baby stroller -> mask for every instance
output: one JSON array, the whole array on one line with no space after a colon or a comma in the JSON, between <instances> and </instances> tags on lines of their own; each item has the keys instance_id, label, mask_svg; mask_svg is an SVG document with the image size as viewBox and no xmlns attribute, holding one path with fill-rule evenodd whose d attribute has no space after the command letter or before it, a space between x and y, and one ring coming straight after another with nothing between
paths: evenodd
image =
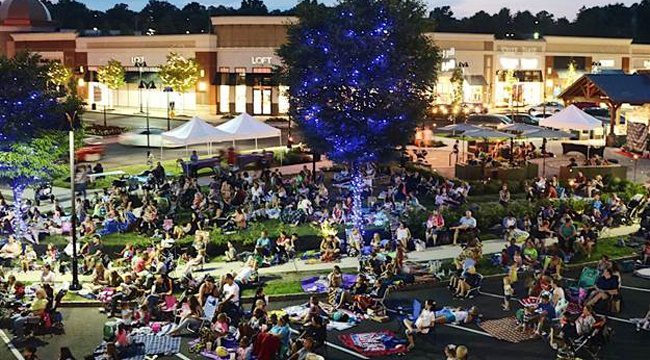
<instances>
[{"instance_id":1,"label":"baby stroller","mask_svg":"<svg viewBox=\"0 0 650 360\"><path fill-rule=\"evenodd\" d=\"M613 332L611 328L607 325L607 321L605 317L597 317L597 320L590 333L570 340L562 347L558 349L556 356L557 359L567 360L580 359L590 359L597 360L601 358L600 353L605 346L609 341Z\"/></svg>"},{"instance_id":2,"label":"baby stroller","mask_svg":"<svg viewBox=\"0 0 650 360\"><path fill-rule=\"evenodd\" d=\"M53 204L55 197L52 188L52 184L48 182L42 182L38 184L35 190L34 201L36 206L40 206L41 201L49 200Z\"/></svg>"}]
</instances>

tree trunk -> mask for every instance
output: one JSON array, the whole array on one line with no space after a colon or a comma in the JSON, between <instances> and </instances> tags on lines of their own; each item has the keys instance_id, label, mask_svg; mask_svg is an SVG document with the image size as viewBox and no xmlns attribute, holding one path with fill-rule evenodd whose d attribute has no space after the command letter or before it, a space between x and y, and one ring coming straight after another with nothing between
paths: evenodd
<instances>
[{"instance_id":1,"label":"tree trunk","mask_svg":"<svg viewBox=\"0 0 650 360\"><path fill-rule=\"evenodd\" d=\"M22 197L25 190L27 186L19 182L14 181L12 185L12 190L14 202L15 226L14 231L18 238L19 236L24 234L27 230L27 225L24 220L24 215L22 209Z\"/></svg>"},{"instance_id":2,"label":"tree trunk","mask_svg":"<svg viewBox=\"0 0 650 360\"><path fill-rule=\"evenodd\" d=\"M364 222L362 210L363 204L363 192L365 185L364 177L360 165L356 163L352 165L352 173L351 188L353 196L352 200L353 200L352 218L353 226L360 231L362 231L364 227Z\"/></svg>"}]
</instances>

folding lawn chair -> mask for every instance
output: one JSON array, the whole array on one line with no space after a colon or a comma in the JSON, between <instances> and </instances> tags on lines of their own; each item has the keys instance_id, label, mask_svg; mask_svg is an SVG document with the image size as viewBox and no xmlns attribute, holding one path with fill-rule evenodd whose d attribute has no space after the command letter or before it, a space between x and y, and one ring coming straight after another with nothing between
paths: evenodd
<instances>
[{"instance_id":1,"label":"folding lawn chair","mask_svg":"<svg viewBox=\"0 0 650 360\"><path fill-rule=\"evenodd\" d=\"M209 296L206 300L203 307L203 317L200 319L201 323L197 331L205 326L206 323L211 323L214 316L216 312L218 305L218 299L212 296ZM191 331L194 330L187 328Z\"/></svg>"}]
</instances>

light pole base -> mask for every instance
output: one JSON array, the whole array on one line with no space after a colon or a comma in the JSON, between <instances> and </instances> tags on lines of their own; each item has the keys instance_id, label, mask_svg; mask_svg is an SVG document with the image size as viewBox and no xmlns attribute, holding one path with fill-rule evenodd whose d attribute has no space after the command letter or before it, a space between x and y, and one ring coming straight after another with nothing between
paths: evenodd
<instances>
[{"instance_id":1,"label":"light pole base","mask_svg":"<svg viewBox=\"0 0 650 360\"><path fill-rule=\"evenodd\" d=\"M69 289L70 290L74 291L78 291L82 289L82 287L78 282L74 282L70 284Z\"/></svg>"}]
</instances>

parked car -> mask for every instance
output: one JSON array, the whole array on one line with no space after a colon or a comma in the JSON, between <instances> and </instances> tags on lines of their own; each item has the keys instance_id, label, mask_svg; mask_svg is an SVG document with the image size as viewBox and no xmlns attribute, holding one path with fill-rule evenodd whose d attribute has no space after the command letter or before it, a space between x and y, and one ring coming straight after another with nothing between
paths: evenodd
<instances>
[{"instance_id":1,"label":"parked car","mask_svg":"<svg viewBox=\"0 0 650 360\"><path fill-rule=\"evenodd\" d=\"M534 117L526 113L521 113L509 114L507 113L503 115L505 115L515 123L522 123L530 125L538 126L539 124L539 118Z\"/></svg>"},{"instance_id":2,"label":"parked car","mask_svg":"<svg viewBox=\"0 0 650 360\"><path fill-rule=\"evenodd\" d=\"M512 124L512 120L504 115L500 114L474 114L468 116L467 121L468 124L490 127L495 128L500 125L507 125Z\"/></svg>"},{"instance_id":3,"label":"parked car","mask_svg":"<svg viewBox=\"0 0 650 360\"><path fill-rule=\"evenodd\" d=\"M596 107L591 107L582 109L584 112L602 121L607 124L609 124L611 120L611 115L610 110L606 108ZM620 123L625 125L625 118L623 115L619 115Z\"/></svg>"},{"instance_id":4,"label":"parked car","mask_svg":"<svg viewBox=\"0 0 650 360\"><path fill-rule=\"evenodd\" d=\"M551 114L556 113L564 109L564 105L558 102L552 102L547 102L531 107L528 111L529 114L533 116L538 116L538 114L551 113Z\"/></svg>"},{"instance_id":5,"label":"parked car","mask_svg":"<svg viewBox=\"0 0 650 360\"><path fill-rule=\"evenodd\" d=\"M136 129L119 135L118 139L118 143L122 145L142 147L147 147L147 129ZM162 139L161 134L166 131L162 129L153 128L149 128L149 143L150 147L161 147L161 143ZM162 147L169 148L179 148L183 146L175 145L165 142Z\"/></svg>"}]
</instances>

